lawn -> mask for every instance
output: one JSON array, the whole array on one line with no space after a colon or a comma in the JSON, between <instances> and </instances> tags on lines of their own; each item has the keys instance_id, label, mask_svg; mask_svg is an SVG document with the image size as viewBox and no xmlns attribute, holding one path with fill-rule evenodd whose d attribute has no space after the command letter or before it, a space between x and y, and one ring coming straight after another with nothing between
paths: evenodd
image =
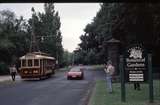
<instances>
[{"instance_id":1,"label":"lawn","mask_svg":"<svg viewBox=\"0 0 160 105\"><path fill-rule=\"evenodd\" d=\"M113 86L114 92L111 94L108 93L106 89L106 85L104 80L98 80L100 81L96 81L96 84L90 100L89 103L89 105L160 105L160 80L154 80L154 102L153 104L149 103L149 91L148 84L141 84L141 89L140 91L134 90L133 85L134 84L126 84L126 102L121 102L121 90L120 83L114 83Z\"/></svg>"}]
</instances>

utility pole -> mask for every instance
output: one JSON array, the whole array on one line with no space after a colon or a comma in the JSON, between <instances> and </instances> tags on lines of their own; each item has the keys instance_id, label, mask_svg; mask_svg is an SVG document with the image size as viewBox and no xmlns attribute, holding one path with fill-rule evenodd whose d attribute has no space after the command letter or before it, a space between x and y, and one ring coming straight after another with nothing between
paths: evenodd
<instances>
[{"instance_id":1,"label":"utility pole","mask_svg":"<svg viewBox=\"0 0 160 105\"><path fill-rule=\"evenodd\" d=\"M31 37L31 41L30 48L29 52L34 52L39 51L39 48L36 40L36 36L34 30L35 32L34 19L35 12L32 16L32 26ZM32 8L33 13L34 11L34 9Z\"/></svg>"}]
</instances>

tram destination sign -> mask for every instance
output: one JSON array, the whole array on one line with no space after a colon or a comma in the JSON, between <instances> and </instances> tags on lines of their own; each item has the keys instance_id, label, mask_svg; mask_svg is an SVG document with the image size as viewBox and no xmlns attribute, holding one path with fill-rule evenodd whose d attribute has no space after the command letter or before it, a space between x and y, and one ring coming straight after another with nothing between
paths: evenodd
<instances>
[{"instance_id":1,"label":"tram destination sign","mask_svg":"<svg viewBox=\"0 0 160 105\"><path fill-rule=\"evenodd\" d=\"M145 49L141 46L137 44L135 45L133 45L127 48L124 61L125 63L125 70L126 78L126 82L144 82L146 81L148 76L146 75L148 75L147 70L147 57Z\"/></svg>"}]
</instances>

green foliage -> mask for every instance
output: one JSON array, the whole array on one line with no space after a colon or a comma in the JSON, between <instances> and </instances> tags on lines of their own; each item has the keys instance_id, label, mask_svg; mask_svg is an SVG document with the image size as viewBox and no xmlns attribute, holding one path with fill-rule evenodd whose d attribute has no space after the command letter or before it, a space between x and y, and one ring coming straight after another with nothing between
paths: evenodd
<instances>
[{"instance_id":1,"label":"green foliage","mask_svg":"<svg viewBox=\"0 0 160 105\"><path fill-rule=\"evenodd\" d=\"M8 64L7 66L4 62L0 62L0 75L6 74L10 74L9 73Z\"/></svg>"},{"instance_id":2,"label":"green foliage","mask_svg":"<svg viewBox=\"0 0 160 105\"><path fill-rule=\"evenodd\" d=\"M0 12L0 44L0 62L2 62L8 65L12 63L16 63L19 56L24 55L29 45L27 41L28 39L26 29L25 31L26 25L25 20L21 16L18 20L15 15L14 12L12 12L8 10L3 10L1 11Z\"/></svg>"},{"instance_id":3,"label":"green foliage","mask_svg":"<svg viewBox=\"0 0 160 105\"><path fill-rule=\"evenodd\" d=\"M92 22L86 26L84 30L84 34L80 36L81 42L79 45L80 48L79 51L80 52L86 51L88 53L92 50L94 50L95 54L94 59L96 59L98 64L99 63L103 63L107 57L106 55L107 51L105 45L105 41L107 41L111 38L113 37L116 39L120 40L121 44L121 52L122 52L124 48L130 44L135 43L139 43L143 44L148 51L152 52L154 65L159 63L158 62L159 55L160 49L159 51L160 43L159 25L160 21L160 12L158 11L160 7L160 4L144 3L102 3L100 9L97 13ZM83 55L81 52L81 56L83 56L83 60L88 59L87 55ZM95 62L89 62L88 63L92 64Z\"/></svg>"},{"instance_id":4,"label":"green foliage","mask_svg":"<svg viewBox=\"0 0 160 105\"><path fill-rule=\"evenodd\" d=\"M22 56L28 52L29 52L30 42L31 44L31 38L32 32L34 32L38 41L38 45L40 50L43 52L49 53L52 57L53 56L58 59L60 65L63 61L63 48L61 42L62 42L62 38L60 30L61 23L60 22L60 18L58 14L58 12L55 12L53 3L46 3L45 5L44 3L45 13L35 12L34 8L31 9L32 13L32 17L27 21L24 20L22 16L19 18L17 18L14 12L8 10L4 10L0 11L0 59L1 57L0 62L1 62L5 63L1 66L1 70L0 73L5 73L4 68L12 63L18 63L18 60L20 56ZM32 23L33 21L34 19L34 23ZM7 73L7 68L6 71Z\"/></svg>"},{"instance_id":5,"label":"green foliage","mask_svg":"<svg viewBox=\"0 0 160 105\"><path fill-rule=\"evenodd\" d=\"M33 7L32 9L32 13L33 11L32 18L30 18L28 22L30 27L30 29L34 30L34 34L36 35L36 39L38 40L38 44L39 50L43 52L48 53L52 56L54 56L57 60L58 58L59 63L62 63L63 61L63 53L62 40L62 36L60 30L61 23L60 22L60 18L57 11L56 13L54 9L54 4L52 3L45 3L44 6L44 13L39 13L41 12L36 13ZM33 26L34 24L34 29L33 29L32 25ZM34 19L34 23L32 23L33 21Z\"/></svg>"},{"instance_id":6,"label":"green foliage","mask_svg":"<svg viewBox=\"0 0 160 105\"><path fill-rule=\"evenodd\" d=\"M73 58L73 54L69 52L66 50L65 50L63 54L63 66L68 66L72 64Z\"/></svg>"}]
</instances>

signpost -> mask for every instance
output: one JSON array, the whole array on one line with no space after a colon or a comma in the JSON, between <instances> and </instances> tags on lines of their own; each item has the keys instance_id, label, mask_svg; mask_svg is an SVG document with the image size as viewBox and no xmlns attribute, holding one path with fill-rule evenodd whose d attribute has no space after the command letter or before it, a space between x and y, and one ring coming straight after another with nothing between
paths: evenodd
<instances>
[{"instance_id":1,"label":"signpost","mask_svg":"<svg viewBox=\"0 0 160 105\"><path fill-rule=\"evenodd\" d=\"M153 103L153 98L154 100L153 93L153 82L152 69L152 55L150 54L148 54L148 62L149 76L149 97L150 103Z\"/></svg>"},{"instance_id":2,"label":"signpost","mask_svg":"<svg viewBox=\"0 0 160 105\"><path fill-rule=\"evenodd\" d=\"M121 85L121 98L122 102L125 102L126 100L125 86L125 82L133 83L137 83L148 82L149 84L149 99L151 104L153 101L153 85L152 68L152 59L151 54L147 54L147 53L143 46L142 46L138 44L135 44L128 47L125 52L124 57L122 55L120 58L120 63L119 67L120 69ZM149 76L149 80L148 78Z\"/></svg>"},{"instance_id":3,"label":"signpost","mask_svg":"<svg viewBox=\"0 0 160 105\"><path fill-rule=\"evenodd\" d=\"M123 57L124 56L120 56L120 66L119 64L120 72L121 77L120 75L121 79L120 77L121 81L121 101L124 102L126 101L126 96L125 93L126 95L125 90L125 84L124 71L124 65L122 64L124 64L123 60L124 62Z\"/></svg>"},{"instance_id":4,"label":"signpost","mask_svg":"<svg viewBox=\"0 0 160 105\"><path fill-rule=\"evenodd\" d=\"M148 71L147 66L147 56L145 51L143 47L137 44L138 45L133 45L128 48L126 52L124 60L125 64L126 81L127 82L146 82L148 76L146 75L148 75L147 72Z\"/></svg>"}]
</instances>

